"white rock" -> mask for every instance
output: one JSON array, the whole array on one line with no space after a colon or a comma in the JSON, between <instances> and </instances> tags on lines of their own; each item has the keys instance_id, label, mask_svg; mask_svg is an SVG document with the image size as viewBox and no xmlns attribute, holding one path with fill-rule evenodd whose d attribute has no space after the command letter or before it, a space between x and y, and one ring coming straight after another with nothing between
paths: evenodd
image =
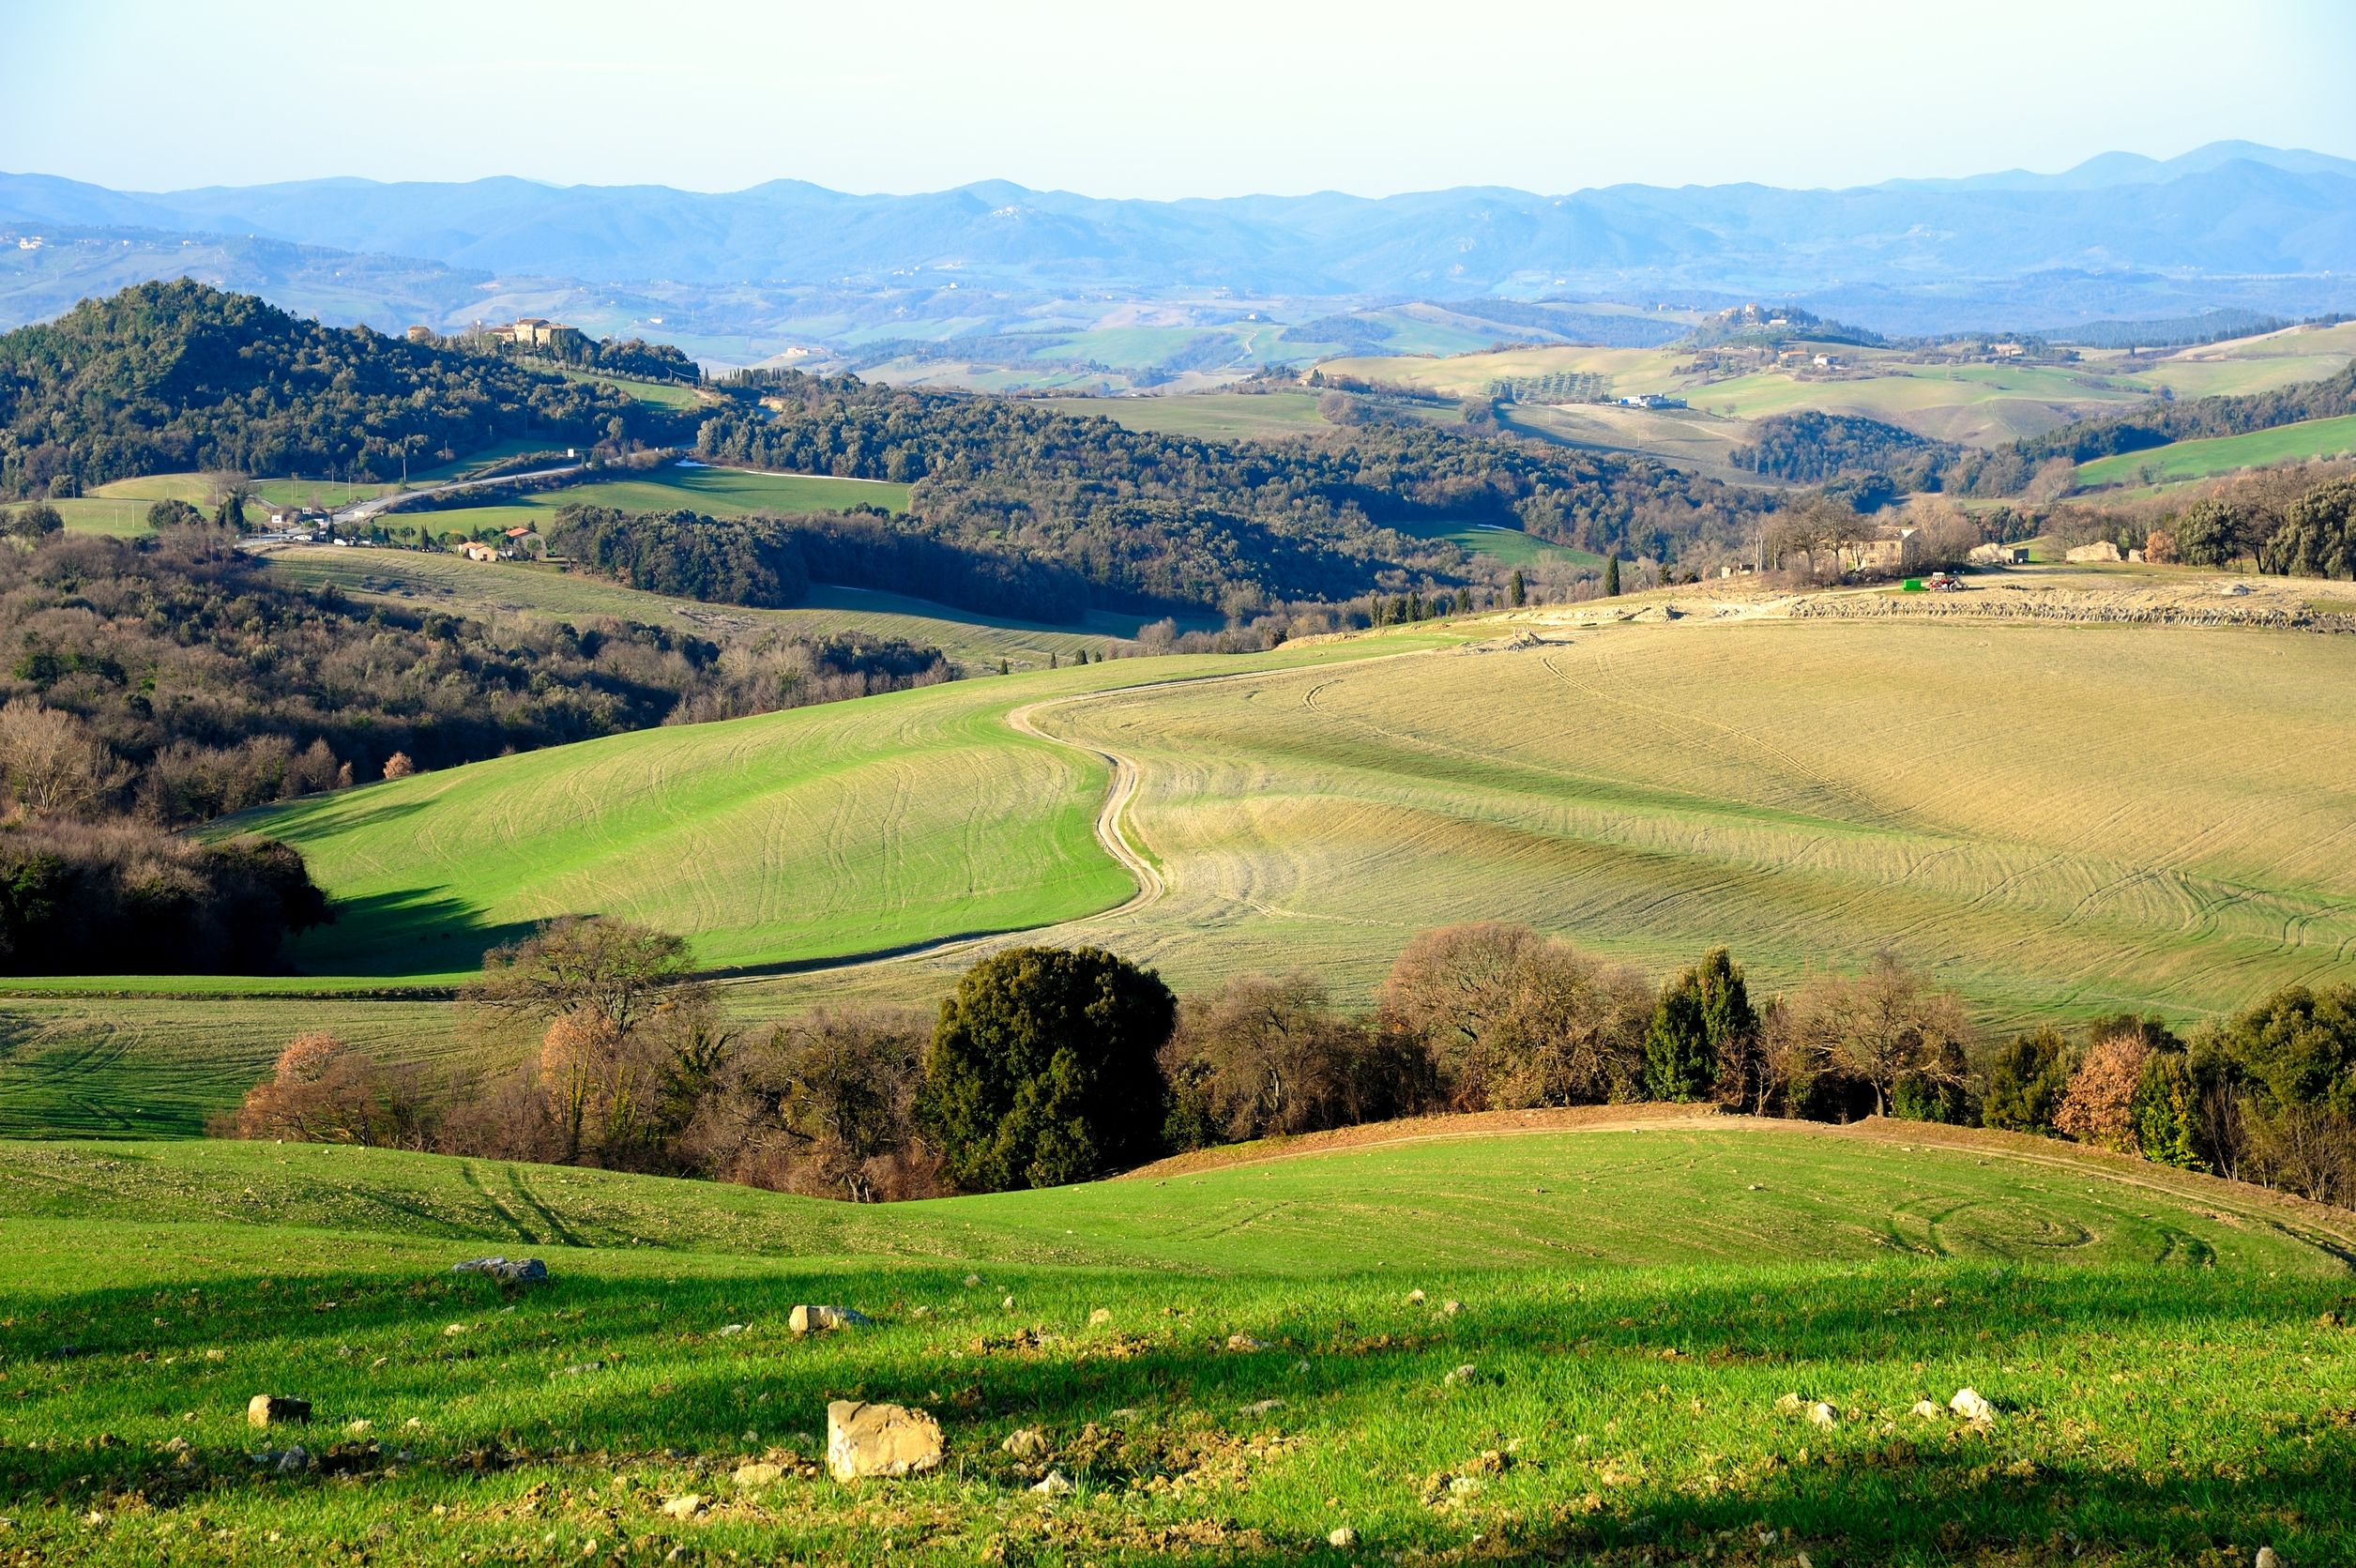
<instances>
[{"instance_id":1,"label":"white rock","mask_svg":"<svg viewBox=\"0 0 2356 1568\"><path fill-rule=\"evenodd\" d=\"M702 1495L691 1493L666 1499L661 1505L661 1512L667 1515L681 1520L692 1518L704 1508L706 1500Z\"/></svg>"},{"instance_id":2,"label":"white rock","mask_svg":"<svg viewBox=\"0 0 2356 1568\"><path fill-rule=\"evenodd\" d=\"M794 1307L789 1317L789 1329L798 1335L872 1325L873 1319L853 1308L831 1305L800 1304Z\"/></svg>"},{"instance_id":3,"label":"white rock","mask_svg":"<svg viewBox=\"0 0 2356 1568\"><path fill-rule=\"evenodd\" d=\"M1335 1529L1330 1532L1327 1538L1330 1545L1338 1549L1349 1549L1358 1544L1358 1534L1352 1527L1343 1526Z\"/></svg>"},{"instance_id":4,"label":"white rock","mask_svg":"<svg viewBox=\"0 0 2356 1568\"><path fill-rule=\"evenodd\" d=\"M1461 1364L1444 1377L1443 1383L1447 1386L1469 1385L1479 1380L1480 1375L1477 1365L1470 1363Z\"/></svg>"},{"instance_id":5,"label":"white rock","mask_svg":"<svg viewBox=\"0 0 2356 1568\"><path fill-rule=\"evenodd\" d=\"M1093 1327L1111 1324L1113 1315L1108 1308L1099 1307L1090 1313L1088 1321Z\"/></svg>"},{"instance_id":6,"label":"white rock","mask_svg":"<svg viewBox=\"0 0 2356 1568\"><path fill-rule=\"evenodd\" d=\"M1807 1419L1814 1424L1819 1427L1829 1429L1836 1424L1838 1418L1837 1412L1831 1404L1819 1401L1810 1405L1807 1411Z\"/></svg>"},{"instance_id":7,"label":"white rock","mask_svg":"<svg viewBox=\"0 0 2356 1568\"><path fill-rule=\"evenodd\" d=\"M1019 1460L1031 1460L1044 1457L1050 1451L1050 1445L1042 1430L1037 1427L1028 1427L1016 1430L1002 1442L1002 1450Z\"/></svg>"},{"instance_id":8,"label":"white rock","mask_svg":"<svg viewBox=\"0 0 2356 1568\"><path fill-rule=\"evenodd\" d=\"M1926 1419L1938 1419L1946 1412L1935 1402L1926 1398L1918 1401L1910 1408L1910 1414L1918 1418Z\"/></svg>"},{"instance_id":9,"label":"white rock","mask_svg":"<svg viewBox=\"0 0 2356 1568\"><path fill-rule=\"evenodd\" d=\"M1059 1497L1071 1495L1076 1488L1069 1477L1059 1470L1051 1470L1044 1478L1029 1488L1033 1493L1047 1497Z\"/></svg>"},{"instance_id":10,"label":"white rock","mask_svg":"<svg viewBox=\"0 0 2356 1568\"><path fill-rule=\"evenodd\" d=\"M1445 1316L1459 1316L1465 1309L1461 1301L1452 1299L1445 1302L1441 1310Z\"/></svg>"},{"instance_id":11,"label":"white rock","mask_svg":"<svg viewBox=\"0 0 2356 1568\"><path fill-rule=\"evenodd\" d=\"M2271 1545L2263 1545L2257 1551L2255 1561L2255 1568L2282 1568L2281 1560Z\"/></svg>"},{"instance_id":12,"label":"white rock","mask_svg":"<svg viewBox=\"0 0 2356 1568\"><path fill-rule=\"evenodd\" d=\"M1991 1403L1969 1388L1958 1390L1949 1403L1949 1408L1957 1415L1969 1422L1981 1424L1993 1423L1996 1412Z\"/></svg>"},{"instance_id":13,"label":"white rock","mask_svg":"<svg viewBox=\"0 0 2356 1568\"><path fill-rule=\"evenodd\" d=\"M946 1447L938 1423L924 1411L896 1405L843 1400L830 1403L828 1408L827 1463L835 1479L845 1483L864 1477L898 1477L928 1471L939 1466Z\"/></svg>"}]
</instances>

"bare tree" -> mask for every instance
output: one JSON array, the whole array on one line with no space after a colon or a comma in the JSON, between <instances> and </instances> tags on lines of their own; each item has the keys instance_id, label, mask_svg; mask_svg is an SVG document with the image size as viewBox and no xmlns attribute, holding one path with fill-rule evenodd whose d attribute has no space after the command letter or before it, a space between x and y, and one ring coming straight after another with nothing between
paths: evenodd
<instances>
[{"instance_id":1,"label":"bare tree","mask_svg":"<svg viewBox=\"0 0 2356 1568\"><path fill-rule=\"evenodd\" d=\"M1787 1038L1817 1064L1871 1087L1876 1115L1888 1115L1891 1095L1902 1078L1914 1077L1943 1088L1962 1086L1971 1028L1958 997L1932 986L1927 978L1883 952L1861 978L1821 977L1801 989L1784 1009L1780 1027L1790 1031Z\"/></svg>"},{"instance_id":2,"label":"bare tree","mask_svg":"<svg viewBox=\"0 0 2356 1568\"><path fill-rule=\"evenodd\" d=\"M131 774L108 746L75 714L47 708L32 697L16 697L0 708L0 775L17 804L32 815L78 817L93 814L129 781Z\"/></svg>"},{"instance_id":3,"label":"bare tree","mask_svg":"<svg viewBox=\"0 0 2356 1568\"><path fill-rule=\"evenodd\" d=\"M1385 1024L1420 1043L1433 1057L1452 1104L1463 1110L1594 1102L1633 1097L1641 1087L1643 1036L1655 998L1642 978L1524 926L1489 922L1422 933L1403 951L1383 986L1379 1005Z\"/></svg>"},{"instance_id":4,"label":"bare tree","mask_svg":"<svg viewBox=\"0 0 2356 1568\"><path fill-rule=\"evenodd\" d=\"M613 917L565 917L543 925L533 936L487 953L482 976L465 993L468 1000L491 1012L551 1020L585 1012L604 1020L618 1034L627 1034L656 995L690 983L692 957L685 938Z\"/></svg>"}]
</instances>

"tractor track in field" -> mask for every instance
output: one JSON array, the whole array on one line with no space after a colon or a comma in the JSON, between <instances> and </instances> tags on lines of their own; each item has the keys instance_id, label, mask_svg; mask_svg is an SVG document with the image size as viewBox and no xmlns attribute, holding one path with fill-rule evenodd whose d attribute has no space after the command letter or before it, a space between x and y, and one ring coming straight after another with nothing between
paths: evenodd
<instances>
[{"instance_id":1,"label":"tractor track in field","mask_svg":"<svg viewBox=\"0 0 2356 1568\"><path fill-rule=\"evenodd\" d=\"M1039 926L952 934L880 950L707 970L697 978L722 982L752 981L795 975L844 972L887 964L980 951L1018 938L1047 940L1064 929L1135 913L1161 900L1169 889L1162 870L1140 847L1126 818L1142 787L1144 773L1136 760L1108 747L1072 739L1040 727L1036 717L1047 709L1117 699L1171 688L1277 680L1303 670L1249 670L1223 675L1180 677L1036 700L1009 709L1003 716L1008 726L1023 736L1093 757L1106 765L1111 776L1092 827L1100 846L1128 873L1135 886L1130 897L1106 909ZM1347 662L1349 671L1395 660L1421 658L1453 651L1443 647L1395 653Z\"/></svg>"}]
</instances>

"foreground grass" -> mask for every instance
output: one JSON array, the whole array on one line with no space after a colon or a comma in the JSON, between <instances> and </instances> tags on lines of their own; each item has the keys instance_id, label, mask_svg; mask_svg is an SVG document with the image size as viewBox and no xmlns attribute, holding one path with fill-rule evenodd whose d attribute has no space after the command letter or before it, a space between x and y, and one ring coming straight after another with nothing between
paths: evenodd
<instances>
[{"instance_id":1,"label":"foreground grass","mask_svg":"<svg viewBox=\"0 0 2356 1568\"><path fill-rule=\"evenodd\" d=\"M2296 1564L2356 1561L2356 1348L2348 1269L2267 1200L2212 1182L2187 1195L2131 1184L2103 1165L2024 1166L1999 1154L1816 1134L1673 1128L1428 1145L1046 1193L864 1210L643 1179L308 1148L0 1148L0 1551L23 1561L603 1560L1024 1562L1576 1561L2245 1561L2264 1543ZM844 1489L812 1472L828 1399L914 1401L943 1418L950 1464L926 1480ZM520 1297L446 1270L458 1257L531 1246L555 1283ZM880 1319L874 1329L801 1343L783 1324L798 1301L848 1302ZM1003 1439L1039 1426L1078 1492L1042 1499ZM253 1431L242 1408L259 1391L313 1399L312 1427ZM1999 1408L1989 1429L1906 1413L1968 1384ZM1838 1408L1831 1431L1775 1408L1787 1392ZM299 1442L320 1462L284 1471L250 1456ZM766 1459L780 1478L740 1488L736 1468Z\"/></svg>"}]
</instances>

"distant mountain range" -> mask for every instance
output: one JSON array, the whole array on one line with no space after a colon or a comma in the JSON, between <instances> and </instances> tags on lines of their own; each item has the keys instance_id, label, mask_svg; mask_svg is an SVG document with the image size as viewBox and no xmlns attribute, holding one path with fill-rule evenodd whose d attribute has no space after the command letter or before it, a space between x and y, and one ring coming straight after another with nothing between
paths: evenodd
<instances>
[{"instance_id":1,"label":"distant mountain range","mask_svg":"<svg viewBox=\"0 0 2356 1568\"><path fill-rule=\"evenodd\" d=\"M430 260L454 267L612 282L816 283L942 267L1039 282L1065 280L1153 289L1219 285L1254 294L1325 295L1520 292L1606 279L1786 290L1937 275L1997 279L2063 267L2238 274L2314 274L2356 266L2356 161L2224 142L2164 162L2113 152L2053 176L2014 172L1953 180L1902 180L1853 190L1618 186L1555 196L1476 187L1372 199L1332 193L1175 201L1103 200L993 181L919 195L851 195L788 179L717 195L654 187L555 187L510 177L450 184L331 180L136 194L37 175L0 175L0 222L228 235Z\"/></svg>"},{"instance_id":2,"label":"distant mountain range","mask_svg":"<svg viewBox=\"0 0 2356 1568\"><path fill-rule=\"evenodd\" d=\"M131 193L40 175L0 175L0 236L120 236L114 250L230 248L251 271L274 257L332 296L338 272L320 254L408 259L407 297L464 305L518 277L613 289L942 290L953 282L1039 297L1148 298L1211 290L1254 298L1678 297L1776 296L1889 331L1958 323L2029 327L2099 315L2234 306L2301 315L2356 304L2356 161L2228 141L2165 161L2111 152L2054 175L2019 171L1837 190L1619 186L1553 195L1471 187L1374 199L1333 193L1168 201L1099 199L991 181L922 195L854 195L788 179L717 195L657 187L557 187L509 176L459 184L327 180Z\"/></svg>"}]
</instances>

